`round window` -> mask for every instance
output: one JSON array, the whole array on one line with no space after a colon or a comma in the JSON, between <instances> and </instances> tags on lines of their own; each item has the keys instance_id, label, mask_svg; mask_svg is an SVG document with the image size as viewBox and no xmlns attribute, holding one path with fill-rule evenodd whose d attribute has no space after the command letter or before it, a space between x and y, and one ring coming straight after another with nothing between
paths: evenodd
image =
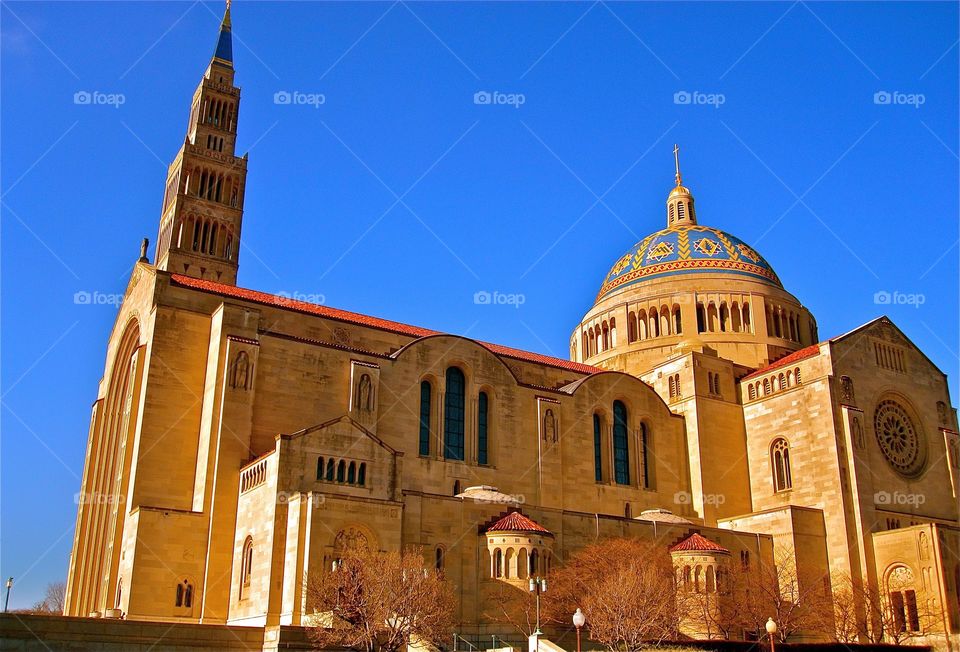
<instances>
[{"instance_id":1,"label":"round window","mask_svg":"<svg viewBox=\"0 0 960 652\"><path fill-rule=\"evenodd\" d=\"M877 440L881 450L891 467L902 475L911 476L918 474L922 468L925 459L921 435L906 409L894 400L883 400L877 406L874 423Z\"/></svg>"}]
</instances>

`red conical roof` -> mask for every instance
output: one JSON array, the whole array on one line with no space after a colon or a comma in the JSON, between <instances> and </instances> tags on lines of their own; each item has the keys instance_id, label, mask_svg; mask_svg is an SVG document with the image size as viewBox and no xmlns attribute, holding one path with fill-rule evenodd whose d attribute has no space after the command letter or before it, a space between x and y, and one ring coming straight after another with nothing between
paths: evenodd
<instances>
[{"instance_id":1,"label":"red conical roof","mask_svg":"<svg viewBox=\"0 0 960 652\"><path fill-rule=\"evenodd\" d=\"M729 550L695 532L683 540L669 548L669 552L718 552L729 553Z\"/></svg>"},{"instance_id":2,"label":"red conical roof","mask_svg":"<svg viewBox=\"0 0 960 652\"><path fill-rule=\"evenodd\" d=\"M486 532L533 532L550 535L553 533L518 511L517 510L506 515L487 528Z\"/></svg>"}]
</instances>

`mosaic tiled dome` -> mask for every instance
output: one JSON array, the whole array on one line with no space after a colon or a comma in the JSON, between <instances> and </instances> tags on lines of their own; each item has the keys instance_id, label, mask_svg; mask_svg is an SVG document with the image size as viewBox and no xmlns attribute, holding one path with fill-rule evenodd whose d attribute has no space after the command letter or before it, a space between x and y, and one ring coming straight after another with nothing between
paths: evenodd
<instances>
[{"instance_id":1,"label":"mosaic tiled dome","mask_svg":"<svg viewBox=\"0 0 960 652\"><path fill-rule=\"evenodd\" d=\"M707 272L712 273L720 272L744 276L750 279L762 281L782 288L781 282L768 262L752 248L738 238L720 230L695 224L673 226L649 235L618 259L605 278L598 295L597 300L630 285L650 279L671 275Z\"/></svg>"}]
</instances>

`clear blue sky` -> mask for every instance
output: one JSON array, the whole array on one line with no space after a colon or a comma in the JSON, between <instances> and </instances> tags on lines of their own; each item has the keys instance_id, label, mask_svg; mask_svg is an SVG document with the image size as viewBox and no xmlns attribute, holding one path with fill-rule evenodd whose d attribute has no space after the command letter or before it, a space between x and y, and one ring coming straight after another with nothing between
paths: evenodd
<instances>
[{"instance_id":1,"label":"clear blue sky","mask_svg":"<svg viewBox=\"0 0 960 652\"><path fill-rule=\"evenodd\" d=\"M672 184L672 143L681 143L685 181L696 195L700 222L727 230L761 250L791 291L817 315L822 339L841 333L885 312L950 376L955 404L958 378L958 92L957 3L778 3L270 3L237 1L233 9L237 82L243 89L238 149L251 152L239 284L267 291L314 295L335 306L566 357L570 331L591 303L611 263L643 235L664 226L664 199ZM0 575L17 577L11 607L24 607L40 597L46 584L66 576L89 420L115 307L74 304L75 292L122 293L142 236L155 240L166 167L184 136L191 95L212 53L222 4L182 2L5 2L0 9L2 24L2 478ZM524 294L523 307L474 305L479 290ZM923 294L923 305L876 305L877 291ZM275 92L323 94L322 106L274 104ZM124 95L121 106L74 104L74 94L82 92ZM477 105L475 92L523 94L523 105ZM674 103L677 92L722 95L722 105ZM886 105L873 99L883 91L903 93Z\"/></svg>"}]
</instances>

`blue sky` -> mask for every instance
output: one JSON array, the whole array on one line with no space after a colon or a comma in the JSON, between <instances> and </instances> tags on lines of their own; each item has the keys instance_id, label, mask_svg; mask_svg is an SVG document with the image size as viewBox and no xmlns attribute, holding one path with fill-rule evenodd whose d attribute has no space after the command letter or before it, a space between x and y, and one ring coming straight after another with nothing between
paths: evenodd
<instances>
[{"instance_id":1,"label":"blue sky","mask_svg":"<svg viewBox=\"0 0 960 652\"><path fill-rule=\"evenodd\" d=\"M764 253L788 288L817 316L822 339L838 334L887 313L949 376L957 404L958 280L958 12L956 3L366 3L236 1L233 9L237 82L243 89L238 150L250 153L239 285L313 297L330 305L565 357L571 330L590 305L607 270L637 239L664 226L664 201L673 181L672 143L681 143L684 180L696 196L700 222L728 230ZM46 583L65 578L88 427L115 306L75 304L75 292L122 294L142 236L155 240L166 168L184 137L191 95L213 50L222 4L196 2L4 2L0 8L2 119L2 277L1 575L17 577L10 607L23 607L40 598ZM521 307L475 305L472 295L481 290L524 295ZM276 104L280 92L322 95L323 104ZM120 104L75 104L77 92L122 96ZM477 92L515 94L515 104L475 104ZM913 304L877 305L875 293L898 292Z\"/></svg>"}]
</instances>

